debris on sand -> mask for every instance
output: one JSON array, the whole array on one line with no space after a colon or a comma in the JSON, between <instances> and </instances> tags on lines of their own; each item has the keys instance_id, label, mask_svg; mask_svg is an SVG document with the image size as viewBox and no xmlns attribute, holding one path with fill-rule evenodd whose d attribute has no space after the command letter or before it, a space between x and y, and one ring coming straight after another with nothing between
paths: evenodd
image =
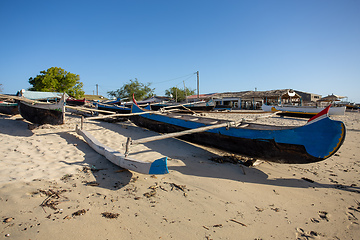
<instances>
[{"instance_id":1,"label":"debris on sand","mask_svg":"<svg viewBox=\"0 0 360 240\"><path fill-rule=\"evenodd\" d=\"M247 166L253 166L253 165L256 160L255 158L251 158L234 154L226 154L222 156L212 157L209 160L219 163L224 163L239 164Z\"/></svg>"},{"instance_id":2,"label":"debris on sand","mask_svg":"<svg viewBox=\"0 0 360 240\"><path fill-rule=\"evenodd\" d=\"M118 218L119 214L117 213L104 212L103 211L102 216L106 218L113 219Z\"/></svg>"},{"instance_id":3,"label":"debris on sand","mask_svg":"<svg viewBox=\"0 0 360 240\"><path fill-rule=\"evenodd\" d=\"M84 209L80 209L82 210L79 210L73 213L72 214L73 218L75 216L79 216L84 215L87 211Z\"/></svg>"}]
</instances>

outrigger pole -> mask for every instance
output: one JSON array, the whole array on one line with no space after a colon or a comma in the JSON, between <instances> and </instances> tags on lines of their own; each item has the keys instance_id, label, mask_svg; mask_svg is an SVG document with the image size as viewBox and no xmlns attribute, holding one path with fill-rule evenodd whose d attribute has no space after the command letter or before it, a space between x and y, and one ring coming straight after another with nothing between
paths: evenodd
<instances>
[{"instance_id":1,"label":"outrigger pole","mask_svg":"<svg viewBox=\"0 0 360 240\"><path fill-rule=\"evenodd\" d=\"M230 122L203 127L199 127L199 128L187 130L179 132L172 133L149 137L137 140L131 140L131 137L128 137L127 140L125 148L125 155L126 157L129 153L130 145L134 145L141 144L154 141L170 138L182 136L184 135L196 133L218 128L225 127L235 126L243 121L242 119L241 121L237 122Z\"/></svg>"}]
</instances>

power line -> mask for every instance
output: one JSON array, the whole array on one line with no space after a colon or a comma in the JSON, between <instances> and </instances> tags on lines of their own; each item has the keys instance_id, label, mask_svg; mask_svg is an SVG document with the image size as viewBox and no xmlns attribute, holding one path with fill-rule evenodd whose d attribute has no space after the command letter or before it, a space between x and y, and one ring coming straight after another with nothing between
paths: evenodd
<instances>
[{"instance_id":1,"label":"power line","mask_svg":"<svg viewBox=\"0 0 360 240\"><path fill-rule=\"evenodd\" d=\"M187 74L187 75L175 78L162 81L158 82L151 83L153 84L157 84L167 82L173 81L179 79L186 77L188 77L186 80L190 78L192 75L196 74L196 71L195 73Z\"/></svg>"}]
</instances>

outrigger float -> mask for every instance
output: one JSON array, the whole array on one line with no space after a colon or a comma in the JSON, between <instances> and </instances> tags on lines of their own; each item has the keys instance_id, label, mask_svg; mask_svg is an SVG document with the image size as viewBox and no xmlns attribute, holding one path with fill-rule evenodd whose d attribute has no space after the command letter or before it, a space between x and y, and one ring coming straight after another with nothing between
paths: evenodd
<instances>
[{"instance_id":1,"label":"outrigger float","mask_svg":"<svg viewBox=\"0 0 360 240\"><path fill-rule=\"evenodd\" d=\"M83 137L84 139L90 147L116 165L129 170L135 171L140 173L153 175L154 174L167 174L168 172L167 161L167 157L160 158L152 162L148 162L142 161L129 157L127 153L124 154L118 151L114 150L107 146L101 143L88 132L83 129L83 116L82 118L81 127L76 126L76 133Z\"/></svg>"}]
</instances>

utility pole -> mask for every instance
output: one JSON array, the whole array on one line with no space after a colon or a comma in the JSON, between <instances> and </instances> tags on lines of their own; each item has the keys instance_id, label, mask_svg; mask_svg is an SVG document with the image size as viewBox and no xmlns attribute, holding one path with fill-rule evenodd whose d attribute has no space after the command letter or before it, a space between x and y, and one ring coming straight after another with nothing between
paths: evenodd
<instances>
[{"instance_id":1,"label":"utility pole","mask_svg":"<svg viewBox=\"0 0 360 240\"><path fill-rule=\"evenodd\" d=\"M96 95L98 95L98 84L96 84Z\"/></svg>"},{"instance_id":2,"label":"utility pole","mask_svg":"<svg viewBox=\"0 0 360 240\"><path fill-rule=\"evenodd\" d=\"M185 81L183 81L184 86L184 90L185 94L186 104L188 102L186 89L185 85Z\"/></svg>"},{"instance_id":3,"label":"utility pole","mask_svg":"<svg viewBox=\"0 0 360 240\"><path fill-rule=\"evenodd\" d=\"M197 98L199 101L199 71L197 71Z\"/></svg>"}]
</instances>

